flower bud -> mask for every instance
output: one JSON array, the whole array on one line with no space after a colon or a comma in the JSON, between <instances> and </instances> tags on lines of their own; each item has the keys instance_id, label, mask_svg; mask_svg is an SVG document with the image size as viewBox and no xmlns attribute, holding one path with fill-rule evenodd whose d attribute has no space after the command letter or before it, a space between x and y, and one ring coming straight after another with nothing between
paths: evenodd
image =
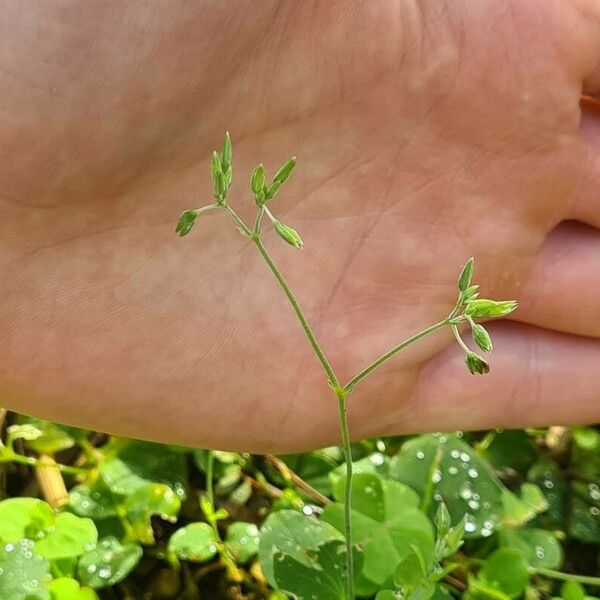
<instances>
[{"instance_id":1,"label":"flower bud","mask_svg":"<svg viewBox=\"0 0 600 600\"><path fill-rule=\"evenodd\" d=\"M186 235L190 232L194 225L199 213L199 208L194 210L187 210L182 213L177 223L175 232L179 234L182 237Z\"/></svg>"},{"instance_id":2,"label":"flower bud","mask_svg":"<svg viewBox=\"0 0 600 600\"><path fill-rule=\"evenodd\" d=\"M473 299L466 306L465 314L473 318L502 317L507 315L514 311L517 307L517 303L514 301L495 301L487 299Z\"/></svg>"},{"instance_id":3,"label":"flower bud","mask_svg":"<svg viewBox=\"0 0 600 600\"><path fill-rule=\"evenodd\" d=\"M265 184L265 167L261 164L256 167L252 173L252 179L250 179L250 188L255 197L263 196L264 198L263 188Z\"/></svg>"},{"instance_id":4,"label":"flower bud","mask_svg":"<svg viewBox=\"0 0 600 600\"><path fill-rule=\"evenodd\" d=\"M282 184L278 181L274 181L271 185L266 191L266 198L268 199L272 199L278 192Z\"/></svg>"},{"instance_id":5,"label":"flower bud","mask_svg":"<svg viewBox=\"0 0 600 600\"><path fill-rule=\"evenodd\" d=\"M221 158L222 168L225 173L231 165L232 159L232 147L231 140L229 132L226 132L225 137L223 142Z\"/></svg>"},{"instance_id":6,"label":"flower bud","mask_svg":"<svg viewBox=\"0 0 600 600\"><path fill-rule=\"evenodd\" d=\"M274 224L275 229L278 235L282 238L289 244L297 248L303 248L303 242L298 233L292 228L286 225L281 222L276 220Z\"/></svg>"},{"instance_id":7,"label":"flower bud","mask_svg":"<svg viewBox=\"0 0 600 600\"><path fill-rule=\"evenodd\" d=\"M467 304L471 301L479 297L478 289L479 291L479 285L472 285L466 289L463 293L463 304Z\"/></svg>"},{"instance_id":8,"label":"flower bud","mask_svg":"<svg viewBox=\"0 0 600 600\"><path fill-rule=\"evenodd\" d=\"M479 374L487 374L489 371L489 366L487 362L480 356L473 352L468 352L465 358L467 366L472 375Z\"/></svg>"},{"instance_id":9,"label":"flower bud","mask_svg":"<svg viewBox=\"0 0 600 600\"><path fill-rule=\"evenodd\" d=\"M493 350L493 346L491 338L489 334L485 328L481 325L476 323L472 325L472 336L474 341L480 349L481 348L484 352L490 352Z\"/></svg>"},{"instance_id":10,"label":"flower bud","mask_svg":"<svg viewBox=\"0 0 600 600\"><path fill-rule=\"evenodd\" d=\"M218 172L214 180L214 198L221 204L224 200L227 192L227 188L224 176L222 172Z\"/></svg>"},{"instance_id":11,"label":"flower bud","mask_svg":"<svg viewBox=\"0 0 600 600\"><path fill-rule=\"evenodd\" d=\"M222 174L222 167L221 160L217 152L213 151L211 162L211 173L213 181L216 181L218 174Z\"/></svg>"},{"instance_id":12,"label":"flower bud","mask_svg":"<svg viewBox=\"0 0 600 600\"><path fill-rule=\"evenodd\" d=\"M473 273L474 267L474 259L472 256L466 263L461 272L458 282L458 288L460 292L465 292L470 285Z\"/></svg>"},{"instance_id":13,"label":"flower bud","mask_svg":"<svg viewBox=\"0 0 600 600\"><path fill-rule=\"evenodd\" d=\"M295 167L296 162L296 158L292 157L278 170L273 179L273 183L277 182L281 185L288 179Z\"/></svg>"},{"instance_id":14,"label":"flower bud","mask_svg":"<svg viewBox=\"0 0 600 600\"><path fill-rule=\"evenodd\" d=\"M445 503L441 501L438 506L434 520L438 535L438 537L444 537L449 530L451 525L451 520L449 512Z\"/></svg>"}]
</instances>

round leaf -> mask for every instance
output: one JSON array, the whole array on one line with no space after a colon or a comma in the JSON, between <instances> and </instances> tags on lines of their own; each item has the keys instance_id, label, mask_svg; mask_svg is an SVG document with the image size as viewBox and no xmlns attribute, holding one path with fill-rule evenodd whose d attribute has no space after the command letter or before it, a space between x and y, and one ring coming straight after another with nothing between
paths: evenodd
<instances>
[{"instance_id":1,"label":"round leaf","mask_svg":"<svg viewBox=\"0 0 600 600\"><path fill-rule=\"evenodd\" d=\"M179 559L195 562L206 562L212 559L217 553L217 541L213 529L206 523L200 522L198 523L193 523L176 531L171 537L168 544L168 551L177 555Z\"/></svg>"},{"instance_id":2,"label":"round leaf","mask_svg":"<svg viewBox=\"0 0 600 600\"><path fill-rule=\"evenodd\" d=\"M97 531L92 519L79 517L70 513L61 513L56 518L54 526L43 539L36 542L35 547L35 553L51 560L78 556L92 549L97 541Z\"/></svg>"},{"instance_id":3,"label":"round leaf","mask_svg":"<svg viewBox=\"0 0 600 600\"><path fill-rule=\"evenodd\" d=\"M246 564L258 551L260 538L258 529L256 525L252 523L240 522L232 523L227 531L225 541L230 548L240 564Z\"/></svg>"}]
</instances>

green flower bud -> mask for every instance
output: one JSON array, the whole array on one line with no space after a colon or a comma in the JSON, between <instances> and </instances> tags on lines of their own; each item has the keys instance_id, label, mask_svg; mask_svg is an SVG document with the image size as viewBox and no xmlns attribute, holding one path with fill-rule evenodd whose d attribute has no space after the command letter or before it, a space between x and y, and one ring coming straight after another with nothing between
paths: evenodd
<instances>
[{"instance_id":1,"label":"green flower bud","mask_svg":"<svg viewBox=\"0 0 600 600\"><path fill-rule=\"evenodd\" d=\"M487 299L472 299L466 306L465 314L473 318L502 317L512 313L517 307L517 302L513 301L495 301Z\"/></svg>"},{"instance_id":2,"label":"green flower bud","mask_svg":"<svg viewBox=\"0 0 600 600\"><path fill-rule=\"evenodd\" d=\"M265 196L264 190L265 176L265 172L263 164L259 164L254 170L251 179L251 189L256 199L257 204L261 205L264 204Z\"/></svg>"},{"instance_id":3,"label":"green flower bud","mask_svg":"<svg viewBox=\"0 0 600 600\"><path fill-rule=\"evenodd\" d=\"M458 288L460 292L465 292L470 285L473 274L474 266L474 259L472 256L466 263L461 272L459 277L458 284Z\"/></svg>"},{"instance_id":4,"label":"green flower bud","mask_svg":"<svg viewBox=\"0 0 600 600\"><path fill-rule=\"evenodd\" d=\"M216 200L221 204L225 199L226 194L227 190L226 182L223 173L218 172L214 180L214 196Z\"/></svg>"},{"instance_id":5,"label":"green flower bud","mask_svg":"<svg viewBox=\"0 0 600 600\"><path fill-rule=\"evenodd\" d=\"M224 171L223 175L225 182L225 184L228 191L231 185L232 179L232 167L228 166L226 170Z\"/></svg>"},{"instance_id":6,"label":"green flower bud","mask_svg":"<svg viewBox=\"0 0 600 600\"><path fill-rule=\"evenodd\" d=\"M223 169L222 168L221 160L217 152L213 151L211 162L211 173L213 181L216 181L218 174L222 174Z\"/></svg>"},{"instance_id":7,"label":"green flower bud","mask_svg":"<svg viewBox=\"0 0 600 600\"><path fill-rule=\"evenodd\" d=\"M451 524L451 520L449 512L445 503L441 501L438 506L434 520L438 535L438 537L444 537L450 529Z\"/></svg>"},{"instance_id":8,"label":"green flower bud","mask_svg":"<svg viewBox=\"0 0 600 600\"><path fill-rule=\"evenodd\" d=\"M292 228L288 226L277 220L274 220L274 227L278 235L282 238L289 244L297 248L303 248L303 242L298 233Z\"/></svg>"},{"instance_id":9,"label":"green flower bud","mask_svg":"<svg viewBox=\"0 0 600 600\"><path fill-rule=\"evenodd\" d=\"M187 210L182 213L177 223L175 232L182 237L186 235L190 232L194 225L198 216L200 208L193 210Z\"/></svg>"},{"instance_id":10,"label":"green flower bud","mask_svg":"<svg viewBox=\"0 0 600 600\"><path fill-rule=\"evenodd\" d=\"M491 338L488 332L482 325L474 323L472 326L472 336L474 341L480 349L481 348L485 352L490 352L493 350L493 346Z\"/></svg>"},{"instance_id":11,"label":"green flower bud","mask_svg":"<svg viewBox=\"0 0 600 600\"><path fill-rule=\"evenodd\" d=\"M231 166L232 158L232 147L231 140L229 132L226 132L222 148L221 161L223 170L226 171Z\"/></svg>"},{"instance_id":12,"label":"green flower bud","mask_svg":"<svg viewBox=\"0 0 600 600\"><path fill-rule=\"evenodd\" d=\"M466 291L464 291L462 296L463 298L463 304L467 304L472 300L476 299L479 295L478 291L479 287L479 285L475 285L468 287Z\"/></svg>"},{"instance_id":13,"label":"green flower bud","mask_svg":"<svg viewBox=\"0 0 600 600\"><path fill-rule=\"evenodd\" d=\"M273 179L273 183L277 182L281 185L289 178L295 167L296 162L296 158L292 157L278 170Z\"/></svg>"},{"instance_id":14,"label":"green flower bud","mask_svg":"<svg viewBox=\"0 0 600 600\"><path fill-rule=\"evenodd\" d=\"M282 184L275 180L267 190L266 193L266 199L272 199L276 195L280 188Z\"/></svg>"},{"instance_id":15,"label":"green flower bud","mask_svg":"<svg viewBox=\"0 0 600 600\"><path fill-rule=\"evenodd\" d=\"M479 374L487 374L489 371L489 365L482 357L477 354L473 352L468 352L465 357L467 366L472 375Z\"/></svg>"}]
</instances>

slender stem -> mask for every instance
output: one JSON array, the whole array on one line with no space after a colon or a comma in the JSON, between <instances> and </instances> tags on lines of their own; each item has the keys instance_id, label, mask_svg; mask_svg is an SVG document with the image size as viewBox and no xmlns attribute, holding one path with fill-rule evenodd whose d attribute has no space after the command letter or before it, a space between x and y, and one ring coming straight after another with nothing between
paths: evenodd
<instances>
[{"instance_id":1,"label":"slender stem","mask_svg":"<svg viewBox=\"0 0 600 600\"><path fill-rule=\"evenodd\" d=\"M345 499L344 504L344 516L346 551L347 587L347 594L348 600L354 600L353 574L352 533L351 508L353 467L346 404L346 392L344 389L336 391L344 454L346 465Z\"/></svg>"},{"instance_id":2,"label":"slender stem","mask_svg":"<svg viewBox=\"0 0 600 600\"><path fill-rule=\"evenodd\" d=\"M461 336L457 326L452 324L451 328L454 335L458 343L465 352L465 353L469 354L471 352L470 348L466 345Z\"/></svg>"},{"instance_id":3,"label":"slender stem","mask_svg":"<svg viewBox=\"0 0 600 600\"><path fill-rule=\"evenodd\" d=\"M54 468L64 473L75 475L83 475L87 474L87 470L82 468L65 465L58 463L51 465L40 463L39 459L33 457L25 456L12 452L7 452L2 456L0 458L0 463L9 462L35 467L41 466L47 468Z\"/></svg>"},{"instance_id":4,"label":"slender stem","mask_svg":"<svg viewBox=\"0 0 600 600\"><path fill-rule=\"evenodd\" d=\"M207 459L205 475L206 477L206 495L211 507L213 514L215 509L214 498L213 478L214 468L214 455L211 450L207 450ZM211 523L214 529L216 530L216 523Z\"/></svg>"},{"instance_id":5,"label":"slender stem","mask_svg":"<svg viewBox=\"0 0 600 600\"><path fill-rule=\"evenodd\" d=\"M253 236L253 232L230 206L224 203L223 207L229 214L232 218L243 234L250 238L254 237Z\"/></svg>"},{"instance_id":6,"label":"slender stem","mask_svg":"<svg viewBox=\"0 0 600 600\"><path fill-rule=\"evenodd\" d=\"M414 342L439 329L449 324L449 319L448 317L410 337L394 347L371 363L350 380L343 388L345 392L350 392L356 384L373 371L396 354Z\"/></svg>"},{"instance_id":7,"label":"slender stem","mask_svg":"<svg viewBox=\"0 0 600 600\"><path fill-rule=\"evenodd\" d=\"M273 261L259 237L257 236L252 238L259 251L286 295L295 312L308 339L327 376L330 383L334 389L339 387L339 382L328 360L320 346L300 306L298 301L279 270Z\"/></svg>"},{"instance_id":8,"label":"slender stem","mask_svg":"<svg viewBox=\"0 0 600 600\"><path fill-rule=\"evenodd\" d=\"M254 231L255 235L260 235L261 231L261 229L262 219L265 213L265 211L264 207L261 207L258 212L255 220Z\"/></svg>"},{"instance_id":9,"label":"slender stem","mask_svg":"<svg viewBox=\"0 0 600 600\"><path fill-rule=\"evenodd\" d=\"M565 581L572 581L587 585L596 586L600 586L600 577L571 574L544 568L532 568L531 571L536 574L555 579Z\"/></svg>"}]
</instances>

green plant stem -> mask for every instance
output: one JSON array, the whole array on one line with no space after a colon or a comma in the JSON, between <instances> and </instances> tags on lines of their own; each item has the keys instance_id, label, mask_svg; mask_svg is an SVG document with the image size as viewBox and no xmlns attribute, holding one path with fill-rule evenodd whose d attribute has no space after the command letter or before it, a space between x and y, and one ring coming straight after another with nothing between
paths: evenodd
<instances>
[{"instance_id":1,"label":"green plant stem","mask_svg":"<svg viewBox=\"0 0 600 600\"><path fill-rule=\"evenodd\" d=\"M207 459L205 475L206 477L206 495L211 507L213 513L215 512L214 493L213 481L214 471L214 455L212 451L208 449L207 454ZM218 537L218 532L215 520L211 519L211 524Z\"/></svg>"},{"instance_id":2,"label":"green plant stem","mask_svg":"<svg viewBox=\"0 0 600 600\"><path fill-rule=\"evenodd\" d=\"M297 316L313 350L327 375L330 384L334 390L339 387L339 382L328 360L320 346L300 306L298 301L284 278L263 244L259 236L254 236L253 240L263 258L267 264L286 295Z\"/></svg>"},{"instance_id":3,"label":"green plant stem","mask_svg":"<svg viewBox=\"0 0 600 600\"><path fill-rule=\"evenodd\" d=\"M543 568L532 568L530 572L543 576L554 579L565 581L572 581L586 585L596 586L600 586L600 577L588 576L572 574Z\"/></svg>"},{"instance_id":4,"label":"green plant stem","mask_svg":"<svg viewBox=\"0 0 600 600\"><path fill-rule=\"evenodd\" d=\"M371 363L356 375L342 388L348 393L354 388L354 386L382 364L391 358L396 354L414 342L439 329L448 325L450 321L450 316L446 318L410 337L394 347Z\"/></svg>"},{"instance_id":5,"label":"green plant stem","mask_svg":"<svg viewBox=\"0 0 600 600\"><path fill-rule=\"evenodd\" d=\"M347 391L339 388L336 392L341 430L343 447L346 464L346 473L344 511L344 520L346 547L347 587L347 595L349 600L354 600L354 595L353 577L354 571L353 565L352 542L352 532L351 509L352 487L353 468L349 430L347 415L346 400Z\"/></svg>"},{"instance_id":6,"label":"green plant stem","mask_svg":"<svg viewBox=\"0 0 600 600\"><path fill-rule=\"evenodd\" d=\"M465 353L468 354L471 352L470 348L466 345L461 336L457 326L453 324L451 327L453 333L456 340Z\"/></svg>"},{"instance_id":7,"label":"green plant stem","mask_svg":"<svg viewBox=\"0 0 600 600\"><path fill-rule=\"evenodd\" d=\"M9 451L3 454L0 458L0 463L12 462L15 463L33 467L41 466L47 468L55 468L64 473L74 475L83 475L87 474L87 470L82 468L65 465L57 463L54 465L41 464L38 458L25 456Z\"/></svg>"}]
</instances>

